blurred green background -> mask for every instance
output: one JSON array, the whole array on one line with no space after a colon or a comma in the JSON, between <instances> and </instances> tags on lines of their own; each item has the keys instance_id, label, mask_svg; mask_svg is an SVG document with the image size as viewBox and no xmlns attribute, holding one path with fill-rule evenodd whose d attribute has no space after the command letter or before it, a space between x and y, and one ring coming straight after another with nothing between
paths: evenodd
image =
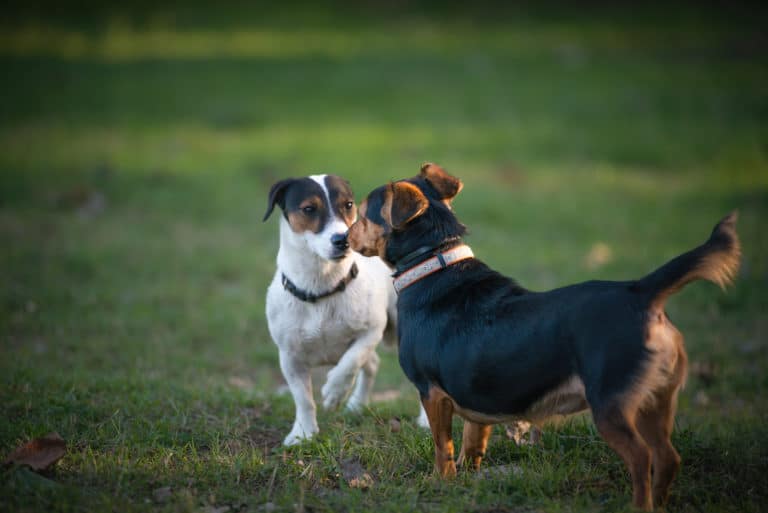
<instances>
[{"instance_id":1,"label":"blurred green background","mask_svg":"<svg viewBox=\"0 0 768 513\"><path fill-rule=\"evenodd\" d=\"M186 492L151 507L182 510L227 499L232 510L254 509L268 500L289 508L308 478L298 470L275 482L280 439L292 422L292 401L276 393L282 380L264 319L264 294L275 268L277 222L261 223L268 188L276 179L318 173L336 173L350 180L358 199L383 182L415 175L423 161L435 161L464 180L465 188L453 205L470 230L468 241L481 259L537 290L593 278L636 278L704 240L718 218L738 207L745 259L737 284L725 294L708 284L693 284L669 303L669 314L684 333L693 366L677 422L685 467L672 500L677 509L755 511L768 499L766 433L768 270L768 44L766 8L728 4L520 4L363 1L326 4L84 3L77 6L28 2L6 5L0 26L0 457L31 437L56 429L70 444L70 453L59 466L54 496L10 470L3 473L0 502L14 509L139 508L163 482ZM507 502L550 510L623 507L626 487L606 499L599 467L566 475L541 471L547 483L522 494L462 484L454 496L429 479L430 441L413 428L386 450L348 444L350 431L372 439L384 432L379 419L416 414L415 394L402 376L393 350L384 348L377 392L397 391L401 398L375 406L362 421L337 413L321 413L321 428L338 427L303 454L333 475L333 451L342 446L369 465L391 470L388 482L367 495L326 496L310 491L315 509L410 509L401 501L427 496L420 509L480 510ZM586 424L547 432L543 449L515 452L496 435L497 464L558 457L547 450L573 435L599 440ZM401 469L415 467L424 480L416 487ZM617 463L608 489L627 480ZM413 441L416 453L402 449Z\"/></svg>"}]
</instances>

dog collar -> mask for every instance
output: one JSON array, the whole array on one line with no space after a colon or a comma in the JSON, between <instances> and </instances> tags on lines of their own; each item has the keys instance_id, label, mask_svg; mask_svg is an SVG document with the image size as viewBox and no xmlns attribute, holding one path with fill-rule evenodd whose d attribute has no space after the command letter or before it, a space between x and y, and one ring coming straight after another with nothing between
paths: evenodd
<instances>
[{"instance_id":1,"label":"dog collar","mask_svg":"<svg viewBox=\"0 0 768 513\"><path fill-rule=\"evenodd\" d=\"M282 284L285 290L286 290L298 299L305 302L313 303L319 300L337 293L344 291L350 282L358 276L358 268L355 262L353 263L347 275L331 290L318 294L311 293L298 288L285 274L282 274Z\"/></svg>"},{"instance_id":2,"label":"dog collar","mask_svg":"<svg viewBox=\"0 0 768 513\"><path fill-rule=\"evenodd\" d=\"M432 257L410 268L402 273L394 279L394 288L398 294L407 287L429 275L456 263L463 260L474 257L473 253L470 247L466 245L461 245L445 251L437 253Z\"/></svg>"},{"instance_id":3,"label":"dog collar","mask_svg":"<svg viewBox=\"0 0 768 513\"><path fill-rule=\"evenodd\" d=\"M460 245L460 237L456 236L445 240L438 246L428 245L422 246L398 259L398 263L396 265L396 271L393 275L393 277L398 277L419 262L421 262L426 255L433 256L442 248L449 249Z\"/></svg>"}]
</instances>

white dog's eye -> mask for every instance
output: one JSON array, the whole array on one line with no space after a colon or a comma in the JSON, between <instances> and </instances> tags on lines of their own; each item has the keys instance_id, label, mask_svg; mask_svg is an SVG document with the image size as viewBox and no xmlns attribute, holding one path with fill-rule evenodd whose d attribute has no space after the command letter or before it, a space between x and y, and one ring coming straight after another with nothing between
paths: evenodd
<instances>
[{"instance_id":1,"label":"white dog's eye","mask_svg":"<svg viewBox=\"0 0 768 513\"><path fill-rule=\"evenodd\" d=\"M352 201L347 201L349 202L345 203L345 207L347 210L351 210L353 208L354 204Z\"/></svg>"},{"instance_id":2,"label":"white dog's eye","mask_svg":"<svg viewBox=\"0 0 768 513\"><path fill-rule=\"evenodd\" d=\"M315 213L316 209L316 207L312 205L309 205L304 207L303 206L302 211L306 214L311 214Z\"/></svg>"}]
</instances>

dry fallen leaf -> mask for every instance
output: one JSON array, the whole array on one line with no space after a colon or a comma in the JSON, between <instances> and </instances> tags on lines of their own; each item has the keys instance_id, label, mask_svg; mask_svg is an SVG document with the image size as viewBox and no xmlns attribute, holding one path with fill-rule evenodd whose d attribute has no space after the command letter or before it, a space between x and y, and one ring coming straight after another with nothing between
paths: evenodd
<instances>
[{"instance_id":1,"label":"dry fallen leaf","mask_svg":"<svg viewBox=\"0 0 768 513\"><path fill-rule=\"evenodd\" d=\"M507 438L514 441L517 446L530 445L537 445L541 437L541 432L540 428L526 421L513 421L506 425L506 434Z\"/></svg>"},{"instance_id":2,"label":"dry fallen leaf","mask_svg":"<svg viewBox=\"0 0 768 513\"><path fill-rule=\"evenodd\" d=\"M256 388L255 383L247 377L231 376L228 381L230 385L241 390L250 391Z\"/></svg>"},{"instance_id":3,"label":"dry fallen leaf","mask_svg":"<svg viewBox=\"0 0 768 513\"><path fill-rule=\"evenodd\" d=\"M698 406L706 406L710 404L710 399L708 395L703 390L699 390L696 394L694 398L694 403Z\"/></svg>"},{"instance_id":4,"label":"dry fallen leaf","mask_svg":"<svg viewBox=\"0 0 768 513\"><path fill-rule=\"evenodd\" d=\"M602 242L598 242L593 245L588 253L584 258L584 262L587 268L593 270L602 267L613 260L613 253L610 246Z\"/></svg>"},{"instance_id":5,"label":"dry fallen leaf","mask_svg":"<svg viewBox=\"0 0 768 513\"><path fill-rule=\"evenodd\" d=\"M710 361L695 361L690 364L689 371L691 375L695 376L701 380L705 386L711 386L717 379L719 372L717 364Z\"/></svg>"},{"instance_id":6,"label":"dry fallen leaf","mask_svg":"<svg viewBox=\"0 0 768 513\"><path fill-rule=\"evenodd\" d=\"M374 482L372 477L358 461L350 459L345 459L340 462L342 476L351 488L367 489L373 486Z\"/></svg>"},{"instance_id":7,"label":"dry fallen leaf","mask_svg":"<svg viewBox=\"0 0 768 513\"><path fill-rule=\"evenodd\" d=\"M386 390L378 392L371 393L371 402L377 403L382 402L392 401L400 398L401 392L398 390L391 389L393 390Z\"/></svg>"},{"instance_id":8,"label":"dry fallen leaf","mask_svg":"<svg viewBox=\"0 0 768 513\"><path fill-rule=\"evenodd\" d=\"M43 437L37 438L19 447L10 454L4 462L5 465L9 464L26 465L36 471L42 471L51 467L66 454L66 443L57 432L51 432Z\"/></svg>"}]
</instances>

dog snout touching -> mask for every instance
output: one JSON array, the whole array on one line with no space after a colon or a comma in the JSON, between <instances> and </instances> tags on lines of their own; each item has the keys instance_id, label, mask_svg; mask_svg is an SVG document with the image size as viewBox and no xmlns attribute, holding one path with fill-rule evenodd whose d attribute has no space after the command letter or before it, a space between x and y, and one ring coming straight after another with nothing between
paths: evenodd
<instances>
[{"instance_id":1,"label":"dog snout touching","mask_svg":"<svg viewBox=\"0 0 768 513\"><path fill-rule=\"evenodd\" d=\"M331 236L331 243L336 249L341 251L345 250L349 248L349 243L347 233L336 233Z\"/></svg>"}]
</instances>

